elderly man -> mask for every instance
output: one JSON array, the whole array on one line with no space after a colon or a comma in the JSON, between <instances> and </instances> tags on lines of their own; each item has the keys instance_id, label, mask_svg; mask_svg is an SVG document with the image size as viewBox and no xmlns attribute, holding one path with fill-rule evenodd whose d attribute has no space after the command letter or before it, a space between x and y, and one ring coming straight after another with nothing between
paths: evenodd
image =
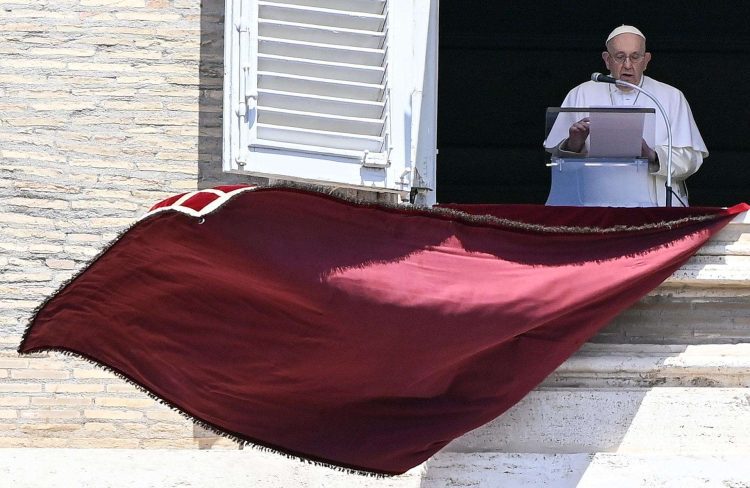
<instances>
[{"instance_id":1,"label":"elderly man","mask_svg":"<svg viewBox=\"0 0 750 488\"><path fill-rule=\"evenodd\" d=\"M670 121L673 137L672 166L673 189L676 197L674 202L675 206L688 205L687 192L684 180L697 171L708 154L707 149L693 118L690 108L683 94L676 88L643 75L652 57L646 50L646 38L640 30L632 26L623 25L613 30L605 41L606 49L601 55L612 77L641 87L656 97L664 108ZM664 206L667 169L667 129L656 105L650 98L631 88L611 84L588 81L572 89L563 102L562 107L630 106L657 109L657 117L655 131L655 148L650 148L644 141L641 157L648 158L653 188L649 189L655 201ZM589 133L589 118L583 118L570 125L566 133L561 134L559 129L550 133L544 144L548 151L562 157L584 157L587 152L587 140Z\"/></svg>"}]
</instances>

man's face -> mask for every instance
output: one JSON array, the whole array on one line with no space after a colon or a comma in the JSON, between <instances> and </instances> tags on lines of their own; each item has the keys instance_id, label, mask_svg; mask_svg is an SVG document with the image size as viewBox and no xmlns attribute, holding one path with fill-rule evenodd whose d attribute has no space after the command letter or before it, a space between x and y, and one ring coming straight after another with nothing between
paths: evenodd
<instances>
[{"instance_id":1,"label":"man's face","mask_svg":"<svg viewBox=\"0 0 750 488\"><path fill-rule=\"evenodd\" d=\"M607 46L608 50L602 53L603 59L612 76L617 79L638 85L647 66L651 58L651 54L645 51L645 40L641 37L635 34L629 33L623 33L611 39Z\"/></svg>"}]
</instances>

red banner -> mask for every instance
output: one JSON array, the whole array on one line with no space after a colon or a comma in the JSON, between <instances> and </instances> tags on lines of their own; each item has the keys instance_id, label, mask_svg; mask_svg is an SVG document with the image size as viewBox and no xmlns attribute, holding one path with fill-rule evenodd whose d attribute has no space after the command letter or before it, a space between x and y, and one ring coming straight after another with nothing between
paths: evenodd
<instances>
[{"instance_id":1,"label":"red banner","mask_svg":"<svg viewBox=\"0 0 750 488\"><path fill-rule=\"evenodd\" d=\"M424 461L452 439L495 418L518 401L617 314L666 279L735 214L748 209L746 205L726 209L574 209L519 206L461 207L481 215L445 208L430 210L358 204L302 189L225 187L169 199L140 221L41 308L30 325L18 351L59 350L73 352L113 370L185 414L229 436L315 461L362 471L396 475Z\"/></svg>"}]
</instances>

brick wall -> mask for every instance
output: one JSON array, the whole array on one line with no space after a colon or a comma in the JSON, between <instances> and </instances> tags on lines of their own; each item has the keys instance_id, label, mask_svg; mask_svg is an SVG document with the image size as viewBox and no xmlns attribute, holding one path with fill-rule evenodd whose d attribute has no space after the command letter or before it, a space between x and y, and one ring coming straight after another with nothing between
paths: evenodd
<instances>
[{"instance_id":1,"label":"brick wall","mask_svg":"<svg viewBox=\"0 0 750 488\"><path fill-rule=\"evenodd\" d=\"M15 351L32 311L156 201L172 194L210 186L222 182L236 182L220 175L223 32L223 0L0 0L0 447L234 447L233 443L206 432L111 374L84 361L56 353L19 357Z\"/></svg>"}]
</instances>

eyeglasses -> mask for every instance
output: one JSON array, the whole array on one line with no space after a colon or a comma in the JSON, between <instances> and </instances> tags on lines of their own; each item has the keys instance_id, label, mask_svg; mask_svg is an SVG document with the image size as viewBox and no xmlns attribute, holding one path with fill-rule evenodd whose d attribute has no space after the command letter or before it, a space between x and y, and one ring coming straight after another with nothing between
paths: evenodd
<instances>
[{"instance_id":1,"label":"eyeglasses","mask_svg":"<svg viewBox=\"0 0 750 488\"><path fill-rule=\"evenodd\" d=\"M625 55L624 53L619 53L616 55L609 53L611 58L618 64L623 64L629 59L632 64L637 64L643 61L645 57L645 54L638 53L634 53L629 55Z\"/></svg>"}]
</instances>

